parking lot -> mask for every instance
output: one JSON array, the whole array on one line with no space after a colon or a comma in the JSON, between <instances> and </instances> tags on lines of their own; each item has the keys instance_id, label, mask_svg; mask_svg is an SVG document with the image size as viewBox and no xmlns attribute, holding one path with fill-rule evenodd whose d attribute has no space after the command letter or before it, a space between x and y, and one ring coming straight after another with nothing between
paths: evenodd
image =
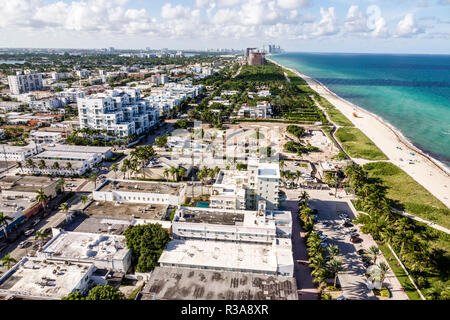
<instances>
[{"instance_id":1,"label":"parking lot","mask_svg":"<svg viewBox=\"0 0 450 320\"><path fill-rule=\"evenodd\" d=\"M350 199L343 194L339 193L337 198L331 190L306 190L310 196L309 204L311 208L318 210L317 221L315 228L323 237L325 247L331 244L337 245L340 251L342 261L344 265L344 269L338 276L344 296L348 299L356 300L367 299L377 299L367 285L365 273L369 264L364 261L361 250L367 250L372 246L376 244L370 235L363 234L359 229L359 226L351 223L344 227L346 217L352 221L357 215L350 203ZM392 294L392 299L407 300L408 298L402 289L400 283L390 269L385 281ZM380 256L377 262L386 261L383 256Z\"/></svg>"}]
</instances>

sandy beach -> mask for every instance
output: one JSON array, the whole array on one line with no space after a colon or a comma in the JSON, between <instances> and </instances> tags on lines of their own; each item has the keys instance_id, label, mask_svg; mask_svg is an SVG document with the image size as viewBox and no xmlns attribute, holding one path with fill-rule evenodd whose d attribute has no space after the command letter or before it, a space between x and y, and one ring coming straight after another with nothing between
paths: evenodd
<instances>
[{"instance_id":1,"label":"sandy beach","mask_svg":"<svg viewBox=\"0 0 450 320\"><path fill-rule=\"evenodd\" d=\"M390 159L389 161L401 168L408 174L448 207L450 208L450 171L445 165L434 159L424 154L417 148L410 143L399 131L379 117L351 103L340 97L316 80L293 69L283 66L273 60L267 59L282 67L295 73L306 81L312 89L325 98L349 119L352 123L372 140L386 155ZM415 164L408 164L411 159ZM357 117L352 116L356 111Z\"/></svg>"}]
</instances>

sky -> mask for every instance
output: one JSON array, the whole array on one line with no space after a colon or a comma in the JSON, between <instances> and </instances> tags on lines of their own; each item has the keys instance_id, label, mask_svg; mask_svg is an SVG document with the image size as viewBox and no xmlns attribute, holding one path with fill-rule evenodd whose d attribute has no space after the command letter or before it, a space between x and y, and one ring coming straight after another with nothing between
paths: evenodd
<instances>
[{"instance_id":1,"label":"sky","mask_svg":"<svg viewBox=\"0 0 450 320\"><path fill-rule=\"evenodd\" d=\"M316 52L411 53L450 54L450 0L70 0L0 0L0 47L17 48L95 48L114 47L120 49L168 48L185 50L189 49L261 47L266 44L277 44L287 51Z\"/></svg>"}]
</instances>

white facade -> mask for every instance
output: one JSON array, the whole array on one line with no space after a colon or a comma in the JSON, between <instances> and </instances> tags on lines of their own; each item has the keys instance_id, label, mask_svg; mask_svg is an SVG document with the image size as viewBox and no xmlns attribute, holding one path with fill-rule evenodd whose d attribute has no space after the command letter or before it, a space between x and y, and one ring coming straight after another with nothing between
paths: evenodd
<instances>
[{"instance_id":1,"label":"white facade","mask_svg":"<svg viewBox=\"0 0 450 320\"><path fill-rule=\"evenodd\" d=\"M184 202L186 191L186 185L179 183L148 182L127 180L107 180L94 191L93 192L93 199L97 201L104 201L124 203L133 203L156 204L177 206Z\"/></svg>"},{"instance_id":2,"label":"white facade","mask_svg":"<svg viewBox=\"0 0 450 320\"><path fill-rule=\"evenodd\" d=\"M52 144L61 143L63 140L62 133L58 132L54 132L36 131L31 131L30 133L30 137L32 141L38 144Z\"/></svg>"},{"instance_id":3,"label":"white facade","mask_svg":"<svg viewBox=\"0 0 450 320\"><path fill-rule=\"evenodd\" d=\"M238 116L241 118L256 118L265 119L270 118L271 114L272 116L272 111L270 103L269 103L265 101L257 103L257 106L242 105L240 109L239 108Z\"/></svg>"},{"instance_id":4,"label":"white facade","mask_svg":"<svg viewBox=\"0 0 450 320\"><path fill-rule=\"evenodd\" d=\"M17 95L31 91L36 91L43 90L42 74L35 73L29 72L25 74L21 72L17 72L16 76L8 76L8 81L10 89L11 94Z\"/></svg>"},{"instance_id":5,"label":"white facade","mask_svg":"<svg viewBox=\"0 0 450 320\"><path fill-rule=\"evenodd\" d=\"M35 155L43 151L42 147L33 143L22 147L18 146L0 145L0 161L23 161L30 157Z\"/></svg>"},{"instance_id":6,"label":"white facade","mask_svg":"<svg viewBox=\"0 0 450 320\"><path fill-rule=\"evenodd\" d=\"M64 98L49 98L47 99L39 100L35 100L30 102L30 107L35 111L37 111L46 112L50 110L64 107L67 103L68 101Z\"/></svg>"},{"instance_id":7,"label":"white facade","mask_svg":"<svg viewBox=\"0 0 450 320\"><path fill-rule=\"evenodd\" d=\"M79 111L80 125L81 128L91 128L99 130L107 130L108 133L113 134L123 138L133 134L140 135L148 131L153 127L157 125L159 117L159 110L151 105L149 100L140 98L140 89L126 88L119 90L109 90L104 93L91 95L85 98L79 98L77 102Z\"/></svg>"},{"instance_id":8,"label":"white facade","mask_svg":"<svg viewBox=\"0 0 450 320\"><path fill-rule=\"evenodd\" d=\"M259 274L266 274L288 276L293 276L294 268L292 253L291 239L275 239L271 244L261 243L249 243L226 241L182 240L171 240L161 255L158 261L162 267L171 267L225 271Z\"/></svg>"},{"instance_id":9,"label":"white facade","mask_svg":"<svg viewBox=\"0 0 450 320\"><path fill-rule=\"evenodd\" d=\"M84 91L82 91L72 88L59 92L55 94L59 97L66 98L68 102L75 103L81 98L85 98L86 96L86 92Z\"/></svg>"}]
</instances>

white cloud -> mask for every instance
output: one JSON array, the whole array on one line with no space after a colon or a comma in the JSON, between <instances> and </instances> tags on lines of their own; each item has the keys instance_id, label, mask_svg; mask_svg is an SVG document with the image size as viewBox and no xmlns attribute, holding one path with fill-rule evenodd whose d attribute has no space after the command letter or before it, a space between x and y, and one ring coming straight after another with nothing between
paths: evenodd
<instances>
[{"instance_id":1,"label":"white cloud","mask_svg":"<svg viewBox=\"0 0 450 320\"><path fill-rule=\"evenodd\" d=\"M331 7L326 10L324 8L320 8L320 12L322 17L318 23L314 23L312 29L311 35L319 37L322 36L327 36L337 34L339 30L337 18L334 7Z\"/></svg>"},{"instance_id":2,"label":"white cloud","mask_svg":"<svg viewBox=\"0 0 450 320\"><path fill-rule=\"evenodd\" d=\"M161 16L165 19L171 20L176 19L180 19L185 18L189 16L190 12L189 8L186 8L180 5L177 5L173 7L170 3L166 3L162 8L161 12Z\"/></svg>"},{"instance_id":3,"label":"white cloud","mask_svg":"<svg viewBox=\"0 0 450 320\"><path fill-rule=\"evenodd\" d=\"M399 22L395 31L395 36L400 37L409 37L423 32L423 30L418 26L417 25L415 21L414 15L413 13L409 13L400 21Z\"/></svg>"},{"instance_id":4,"label":"white cloud","mask_svg":"<svg viewBox=\"0 0 450 320\"><path fill-rule=\"evenodd\" d=\"M361 11L360 11L358 6L357 5L353 5L349 8L344 25L346 31L351 32L360 32L365 33L369 31L369 29L367 25L367 18L365 14Z\"/></svg>"},{"instance_id":5,"label":"white cloud","mask_svg":"<svg viewBox=\"0 0 450 320\"><path fill-rule=\"evenodd\" d=\"M288 9L293 10L291 9L305 8L309 6L309 0L278 0L277 5L278 3L278 6L284 9Z\"/></svg>"}]
</instances>

